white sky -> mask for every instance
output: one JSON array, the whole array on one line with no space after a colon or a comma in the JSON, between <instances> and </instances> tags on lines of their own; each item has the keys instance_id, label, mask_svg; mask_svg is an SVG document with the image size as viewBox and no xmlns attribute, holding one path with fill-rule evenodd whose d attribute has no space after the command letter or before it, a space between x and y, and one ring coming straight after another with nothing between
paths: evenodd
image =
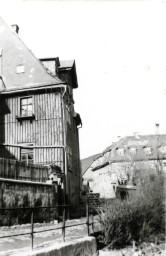
<instances>
[{"instance_id":1,"label":"white sky","mask_svg":"<svg viewBox=\"0 0 166 256\"><path fill-rule=\"evenodd\" d=\"M75 59L76 63L79 88L74 91L75 105L75 110L81 114L83 123L83 127L80 131L80 149L81 159L102 151L120 136L133 135L134 131L143 134L155 134L155 123L160 123L160 133L166 133L166 49L166 0L147 1L140 0L85 1L38 1L14 1L0 0L0 14L5 21L9 24L18 24L20 28L19 34L22 39L38 58L45 57L55 57L59 56L61 60L70 59Z\"/></svg>"}]
</instances>

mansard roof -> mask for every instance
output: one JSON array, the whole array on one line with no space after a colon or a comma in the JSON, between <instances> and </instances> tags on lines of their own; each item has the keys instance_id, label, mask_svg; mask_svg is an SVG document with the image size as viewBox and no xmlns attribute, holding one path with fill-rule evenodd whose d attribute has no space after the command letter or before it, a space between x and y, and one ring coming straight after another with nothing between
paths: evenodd
<instances>
[{"instance_id":1,"label":"mansard roof","mask_svg":"<svg viewBox=\"0 0 166 256\"><path fill-rule=\"evenodd\" d=\"M158 135L139 135L138 137L132 136L127 136L114 143L103 151L91 165L91 169L95 170L107 165L112 162L118 162L139 161L146 161L151 160L166 159L166 134L162 134Z\"/></svg>"},{"instance_id":2,"label":"mansard roof","mask_svg":"<svg viewBox=\"0 0 166 256\"><path fill-rule=\"evenodd\" d=\"M21 40L16 32L14 32L12 28L7 25L0 17L0 81L0 91L16 91L22 89L39 87L46 86L63 84L63 82L57 77L51 75L47 71L42 64L26 46Z\"/></svg>"}]
</instances>

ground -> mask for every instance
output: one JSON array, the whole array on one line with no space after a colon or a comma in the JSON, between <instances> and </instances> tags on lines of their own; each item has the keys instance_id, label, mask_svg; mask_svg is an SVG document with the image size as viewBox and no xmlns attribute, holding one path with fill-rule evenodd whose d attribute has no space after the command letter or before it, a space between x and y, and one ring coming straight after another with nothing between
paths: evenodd
<instances>
[{"instance_id":1,"label":"ground","mask_svg":"<svg viewBox=\"0 0 166 256\"><path fill-rule=\"evenodd\" d=\"M6 238L0 238L0 256L15 255L18 250L21 251L26 251L31 249L31 235L29 234L27 235L23 235L14 237ZM34 235L34 248L38 248L45 247L52 245L54 243L58 243L63 242L62 229L57 229L59 230L44 231L46 232L36 233ZM66 226L69 225L76 225L82 223L83 223L83 225L75 226L66 228L65 237L65 241L70 241L76 238L80 238L86 236L87 236L87 227L86 222L86 218L80 218L82 219L68 220L66 222ZM9 227L0 227L0 237L15 234L30 233L31 231L31 227L30 223L25 225L17 225ZM62 223L56 224L58 223L49 223L41 224L38 223L34 224L34 231L43 231L47 229L55 229L62 226Z\"/></svg>"},{"instance_id":2,"label":"ground","mask_svg":"<svg viewBox=\"0 0 166 256\"><path fill-rule=\"evenodd\" d=\"M99 256L158 256L156 255L164 256L166 255L165 246L164 242L158 245L153 244L155 243L144 243L141 247L133 249L132 247L127 247L123 249L117 250L109 250L106 248L102 250L99 250Z\"/></svg>"}]
</instances>

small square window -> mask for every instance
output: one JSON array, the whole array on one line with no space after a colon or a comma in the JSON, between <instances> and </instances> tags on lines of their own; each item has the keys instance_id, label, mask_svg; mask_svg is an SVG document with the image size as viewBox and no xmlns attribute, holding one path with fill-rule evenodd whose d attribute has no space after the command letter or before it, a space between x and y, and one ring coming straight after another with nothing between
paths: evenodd
<instances>
[{"instance_id":1,"label":"small square window","mask_svg":"<svg viewBox=\"0 0 166 256\"><path fill-rule=\"evenodd\" d=\"M20 65L16 66L16 73L18 74L26 72L25 71L25 69L24 65Z\"/></svg>"}]
</instances>

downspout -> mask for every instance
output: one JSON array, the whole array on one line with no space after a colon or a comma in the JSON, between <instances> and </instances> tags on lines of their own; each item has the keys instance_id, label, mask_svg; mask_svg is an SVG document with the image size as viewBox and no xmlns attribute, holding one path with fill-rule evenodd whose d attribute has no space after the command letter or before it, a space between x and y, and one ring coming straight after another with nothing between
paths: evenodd
<instances>
[{"instance_id":1,"label":"downspout","mask_svg":"<svg viewBox=\"0 0 166 256\"><path fill-rule=\"evenodd\" d=\"M67 85L65 85L63 86L64 90L64 91L62 95L62 115L63 121L62 119L63 125L63 132L64 148L64 206L66 203L66 192L68 191L67 182L66 183L67 179L67 150L66 146L67 148L66 139L66 126L65 111L64 97L66 93L67 89Z\"/></svg>"},{"instance_id":2,"label":"downspout","mask_svg":"<svg viewBox=\"0 0 166 256\"><path fill-rule=\"evenodd\" d=\"M80 189L79 198L79 203L81 200L81 195L82 181L82 168L80 158L80 152L79 137L79 131L78 133L78 144L79 158L79 171L80 169L79 176L79 191ZM78 130L83 127L82 126L82 125L78 127Z\"/></svg>"}]
</instances>

